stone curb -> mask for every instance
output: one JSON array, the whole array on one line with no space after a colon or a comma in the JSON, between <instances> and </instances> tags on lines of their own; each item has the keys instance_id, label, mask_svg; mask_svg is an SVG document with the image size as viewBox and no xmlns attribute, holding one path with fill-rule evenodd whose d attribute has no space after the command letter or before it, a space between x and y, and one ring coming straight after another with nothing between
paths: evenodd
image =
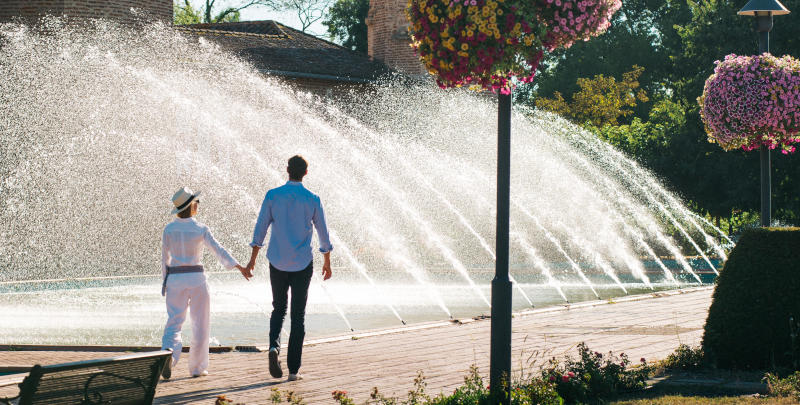
<instances>
[{"instance_id":1,"label":"stone curb","mask_svg":"<svg viewBox=\"0 0 800 405\"><path fill-rule=\"evenodd\" d=\"M695 390L702 388L728 393L753 394L766 394L768 390L767 385L761 382L733 381L722 379L709 378L705 379L692 379L688 378L674 377L668 375L666 376L653 378L646 381L647 389L652 389L665 387L672 388L685 388Z\"/></svg>"},{"instance_id":2,"label":"stone curb","mask_svg":"<svg viewBox=\"0 0 800 405\"><path fill-rule=\"evenodd\" d=\"M35 345L13 344L4 344L0 346L0 352L5 351L64 351L87 352L144 352L161 350L161 347L151 346L117 346L95 345ZM210 353L220 353L231 352L235 348L228 346L213 346L208 348ZM189 346L184 346L182 352L186 353L189 352Z\"/></svg>"}]
</instances>

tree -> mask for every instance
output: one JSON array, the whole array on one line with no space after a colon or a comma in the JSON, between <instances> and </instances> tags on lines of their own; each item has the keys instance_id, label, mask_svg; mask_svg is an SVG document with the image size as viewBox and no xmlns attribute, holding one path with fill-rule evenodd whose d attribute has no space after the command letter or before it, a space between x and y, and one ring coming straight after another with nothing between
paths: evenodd
<instances>
[{"instance_id":1,"label":"tree","mask_svg":"<svg viewBox=\"0 0 800 405\"><path fill-rule=\"evenodd\" d=\"M570 119L579 124L589 123L596 127L602 127L608 125L618 125L618 118L627 116L633 113L632 107L636 106L637 102L645 102L649 100L645 91L640 89L638 79L645 69L639 66L633 66L633 70L623 73L623 80L618 83L614 77L607 77L601 74L595 76L591 79L579 78L576 83L581 89L572 95L571 101L567 102L559 91L554 92L554 98L538 98L535 106L552 111Z\"/></svg>"},{"instance_id":2,"label":"tree","mask_svg":"<svg viewBox=\"0 0 800 405\"><path fill-rule=\"evenodd\" d=\"M639 79L641 88L647 92L651 101L632 107L634 113L618 118L619 125L592 129L600 136L625 151L657 174L669 188L679 194L695 211L718 218L747 217L746 213L759 209L759 154L740 151L725 152L707 141L696 100L702 94L704 82L714 70L714 62L731 53L750 55L757 53L757 34L753 28L754 18L736 15L746 0L625 0L606 34L590 42L576 44L571 48L546 55L534 85L518 92L518 101L531 104L539 97L554 99L557 91L565 99L581 90L577 79L597 76L619 77L634 64L646 68ZM777 154L773 159L773 187L774 219L800 225L800 153L788 156ZM781 0L792 14L776 17L771 36L771 52L777 56L789 53L797 58L800 47L800 0Z\"/></svg>"},{"instance_id":3,"label":"tree","mask_svg":"<svg viewBox=\"0 0 800 405\"><path fill-rule=\"evenodd\" d=\"M533 105L539 97L553 97L556 91L568 96L580 91L577 80L602 74L606 77L620 77L634 65L643 67L644 71L638 80L642 89L655 101L668 94L671 65L669 52L680 39L672 25L686 21L688 14L684 0L625 0L621 9L614 15L611 26L605 34L589 42L578 42L571 47L550 53L544 58L534 83L517 92L517 101ZM633 114L622 118L621 122L627 124L636 116L645 121L653 102L641 102L633 110Z\"/></svg>"},{"instance_id":4,"label":"tree","mask_svg":"<svg viewBox=\"0 0 800 405\"><path fill-rule=\"evenodd\" d=\"M233 2L226 2L223 4L234 4L224 8L220 11L215 11L215 7L221 4L214 0L204 0L203 4L200 8L196 8L191 4L190 0L183 0L182 5L180 0L175 0L174 7L174 24L181 24L208 23L231 22L239 21L240 17L240 11L246 8L254 6L267 6L277 10L278 0L248 0L244 1L240 0Z\"/></svg>"},{"instance_id":5,"label":"tree","mask_svg":"<svg viewBox=\"0 0 800 405\"><path fill-rule=\"evenodd\" d=\"M368 51L366 19L369 11L369 0L338 0L328 9L327 19L322 22L327 28L330 35L333 40L338 41L345 47L358 52L366 54Z\"/></svg>"},{"instance_id":6,"label":"tree","mask_svg":"<svg viewBox=\"0 0 800 405\"><path fill-rule=\"evenodd\" d=\"M707 141L696 100L702 93L705 81L714 70L714 61L723 59L726 54L753 55L757 53L757 34L754 28L755 18L736 15L745 2L725 0L692 1L687 2L690 17L685 22L675 24L679 41L670 53L674 68L670 80L675 96L683 101L687 107L687 124L684 130L675 134L673 141L688 146L682 150L674 150L675 168L694 168L680 173L671 173L672 182L689 198L698 202L700 206L721 213L733 210L750 211L757 210L760 204L758 191L760 187L758 154L749 152L725 152ZM772 161L774 219L798 224L800 209L800 159L797 155L785 156L775 153ZM774 55L792 54L797 58L800 47L800 0L784 0L783 4L793 12L788 15L774 17L775 25L771 34L771 50Z\"/></svg>"},{"instance_id":7,"label":"tree","mask_svg":"<svg viewBox=\"0 0 800 405\"><path fill-rule=\"evenodd\" d=\"M291 10L295 12L302 26L301 31L305 32L310 26L324 17L326 9L330 6L331 0L281 0L277 7L283 10Z\"/></svg>"},{"instance_id":8,"label":"tree","mask_svg":"<svg viewBox=\"0 0 800 405\"><path fill-rule=\"evenodd\" d=\"M201 10L195 9L187 0L182 6L177 0L173 5L173 17L174 15L173 24L178 25L197 24L202 22L203 14Z\"/></svg>"}]
</instances>

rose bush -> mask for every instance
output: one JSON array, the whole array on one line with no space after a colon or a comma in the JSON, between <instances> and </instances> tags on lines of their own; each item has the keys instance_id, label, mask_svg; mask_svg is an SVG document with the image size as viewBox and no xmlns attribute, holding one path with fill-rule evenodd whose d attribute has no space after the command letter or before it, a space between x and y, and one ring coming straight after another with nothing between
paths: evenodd
<instances>
[{"instance_id":1,"label":"rose bush","mask_svg":"<svg viewBox=\"0 0 800 405\"><path fill-rule=\"evenodd\" d=\"M783 153L791 153L795 151L795 144L800 141L800 61L789 56L779 58L766 53L758 56L745 56L729 55L722 61L717 61L715 71L706 81L703 94L698 100L709 141L718 143L725 150L740 148L748 151L764 146L773 149L780 147Z\"/></svg>"},{"instance_id":2,"label":"rose bush","mask_svg":"<svg viewBox=\"0 0 800 405\"><path fill-rule=\"evenodd\" d=\"M512 78L524 83L532 81L544 51L571 46L576 40L586 40L605 31L610 24L610 17L621 5L620 0L410 0L407 11L414 47L428 71L437 77L437 82L442 88L472 86L506 94L515 86Z\"/></svg>"}]
</instances>

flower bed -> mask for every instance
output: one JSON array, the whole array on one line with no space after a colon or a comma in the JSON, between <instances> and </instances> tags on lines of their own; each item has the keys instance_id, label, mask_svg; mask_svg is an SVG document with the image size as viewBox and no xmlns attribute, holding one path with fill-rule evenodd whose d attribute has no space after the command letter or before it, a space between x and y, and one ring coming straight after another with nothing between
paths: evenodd
<instances>
[{"instance_id":1,"label":"flower bed","mask_svg":"<svg viewBox=\"0 0 800 405\"><path fill-rule=\"evenodd\" d=\"M471 86L508 94L515 84L513 78L522 83L532 81L544 51L571 46L576 40L587 40L605 31L610 24L610 18L621 5L619 0L410 0L407 13L410 20L414 47L428 71L437 77L437 82L441 88Z\"/></svg>"},{"instance_id":2,"label":"flower bed","mask_svg":"<svg viewBox=\"0 0 800 405\"><path fill-rule=\"evenodd\" d=\"M716 142L725 150L740 148L748 151L764 146L773 149L780 147L784 153L794 152L796 143L800 141L800 61L789 56L778 58L766 53L758 56L745 56L729 55L722 61L717 61L715 71L706 81L703 95L698 99L701 109L701 114L710 142Z\"/></svg>"}]
</instances>

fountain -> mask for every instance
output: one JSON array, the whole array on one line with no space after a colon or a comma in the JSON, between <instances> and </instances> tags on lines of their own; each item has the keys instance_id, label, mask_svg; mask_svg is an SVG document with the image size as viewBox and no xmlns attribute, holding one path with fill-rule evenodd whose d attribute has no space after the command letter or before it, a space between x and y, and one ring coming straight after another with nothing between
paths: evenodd
<instances>
[{"instance_id":1,"label":"fountain","mask_svg":"<svg viewBox=\"0 0 800 405\"><path fill-rule=\"evenodd\" d=\"M77 27L59 18L45 18L36 29L17 24L0 24L0 312L0 343L91 344L157 344L166 317L160 293L160 233L170 219L170 195L182 184L204 192L199 216L236 258L245 262L257 213L265 191L286 181L286 158L300 152L311 162L305 184L322 197L334 241L332 281L312 280L308 310L309 337L455 317L462 318L488 313L489 285L494 268L495 106L489 99L463 91L442 91L431 86L410 86L392 80L332 101L292 90L207 41L190 38L157 23L140 30L98 20ZM581 129L553 115L519 109L513 116L511 272L515 282L514 309L519 309L687 286L711 281L717 265L711 254L724 258L717 229L690 212L648 172ZM212 289L212 336L225 345L265 342L270 299L266 263L262 258L250 283L210 260L206 260Z\"/></svg>"}]
</instances>

